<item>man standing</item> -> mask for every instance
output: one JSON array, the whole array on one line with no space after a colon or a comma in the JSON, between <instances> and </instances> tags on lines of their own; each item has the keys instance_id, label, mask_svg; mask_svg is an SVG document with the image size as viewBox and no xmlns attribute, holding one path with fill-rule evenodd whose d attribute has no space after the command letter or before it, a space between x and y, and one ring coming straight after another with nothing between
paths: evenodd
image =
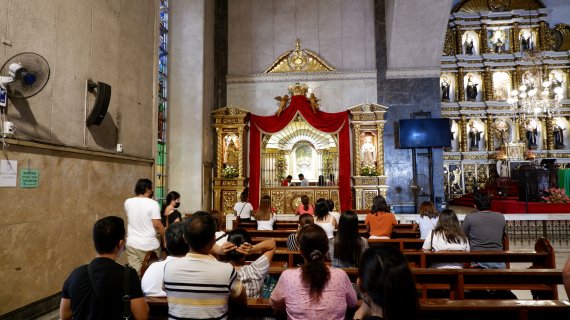
<instances>
[{"instance_id":1,"label":"man standing","mask_svg":"<svg viewBox=\"0 0 570 320\"><path fill-rule=\"evenodd\" d=\"M298 175L299 180L301 181L301 186L309 186L309 180L305 178L303 174L302 173Z\"/></svg>"},{"instance_id":2,"label":"man standing","mask_svg":"<svg viewBox=\"0 0 570 320\"><path fill-rule=\"evenodd\" d=\"M164 267L164 284L168 299L169 311L168 311L170 319L226 319L228 314L228 298L234 299L244 306L246 302L246 290L243 289L242 284L234 267L230 264L217 261L213 256L209 254L215 243L216 221L209 213L198 212L183 222L185 224L184 237L189 246L190 251L185 257L171 260Z\"/></svg>"},{"instance_id":3,"label":"man standing","mask_svg":"<svg viewBox=\"0 0 570 320\"><path fill-rule=\"evenodd\" d=\"M65 282L63 287L59 313L62 320L81 319L123 319L124 315L132 314L133 318L139 320L148 318L148 307L143 295L137 273L131 268L125 267L115 262L122 252L125 244L125 230L123 218L110 216L98 220L93 227L93 239L97 255L90 264L82 266L74 270ZM130 302L124 304L123 297L127 293L130 297ZM128 284L128 290L124 290L124 284Z\"/></svg>"},{"instance_id":4,"label":"man standing","mask_svg":"<svg viewBox=\"0 0 570 320\"><path fill-rule=\"evenodd\" d=\"M135 186L135 192L136 196L125 201L124 206L128 219L127 241L126 248L127 256L129 265L139 272L146 253L148 251L154 250L160 258L160 243L156 235L157 231L161 236L161 240L164 235L164 227L161 221L160 211L158 203L152 199L153 192L152 189L152 182L148 179L140 179Z\"/></svg>"},{"instance_id":5,"label":"man standing","mask_svg":"<svg viewBox=\"0 0 570 320\"><path fill-rule=\"evenodd\" d=\"M462 225L463 230L469 240L471 251L503 251L503 237L506 224L505 218L501 213L490 211L491 207L491 199L488 194L478 192L473 195L475 206L479 211L467 214ZM477 262L476 265L486 269L497 269L506 268L505 263L501 262Z\"/></svg>"}]
</instances>

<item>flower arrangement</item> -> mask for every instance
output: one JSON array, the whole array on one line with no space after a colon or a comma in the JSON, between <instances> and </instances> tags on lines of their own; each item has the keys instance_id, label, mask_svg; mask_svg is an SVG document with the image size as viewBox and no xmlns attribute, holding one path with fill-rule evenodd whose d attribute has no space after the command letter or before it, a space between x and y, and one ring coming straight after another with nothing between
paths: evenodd
<instances>
[{"instance_id":1,"label":"flower arrangement","mask_svg":"<svg viewBox=\"0 0 570 320\"><path fill-rule=\"evenodd\" d=\"M361 173L360 171L361 176L377 176L378 174L376 170L376 167L371 165L366 165L361 168Z\"/></svg>"},{"instance_id":2,"label":"flower arrangement","mask_svg":"<svg viewBox=\"0 0 570 320\"><path fill-rule=\"evenodd\" d=\"M238 169L232 166L227 166L222 170L222 174L223 178L228 179L237 178L239 174L239 173Z\"/></svg>"},{"instance_id":3,"label":"flower arrangement","mask_svg":"<svg viewBox=\"0 0 570 320\"><path fill-rule=\"evenodd\" d=\"M542 199L546 201L548 203L568 203L570 202L570 198L565 194L565 189L555 188L551 188L545 191L546 196L542 197Z\"/></svg>"},{"instance_id":4,"label":"flower arrangement","mask_svg":"<svg viewBox=\"0 0 570 320\"><path fill-rule=\"evenodd\" d=\"M282 180L283 178L284 180L285 176L287 169L287 160L282 156L281 156L276 159L276 166L278 178Z\"/></svg>"}]
</instances>

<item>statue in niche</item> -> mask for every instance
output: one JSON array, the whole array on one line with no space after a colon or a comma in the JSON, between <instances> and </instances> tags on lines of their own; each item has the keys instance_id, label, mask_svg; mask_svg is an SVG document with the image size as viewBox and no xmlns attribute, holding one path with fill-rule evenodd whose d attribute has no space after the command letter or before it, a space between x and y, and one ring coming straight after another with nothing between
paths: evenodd
<instances>
[{"instance_id":1,"label":"statue in niche","mask_svg":"<svg viewBox=\"0 0 570 320\"><path fill-rule=\"evenodd\" d=\"M500 54L504 52L505 50L505 45L504 41L500 38L497 38L497 39L494 45L494 53Z\"/></svg>"},{"instance_id":2,"label":"statue in niche","mask_svg":"<svg viewBox=\"0 0 570 320\"><path fill-rule=\"evenodd\" d=\"M564 149L565 145L564 144L563 132L565 129L566 128L562 128L557 124L556 123L553 127L554 141L554 145L556 149Z\"/></svg>"},{"instance_id":3,"label":"statue in niche","mask_svg":"<svg viewBox=\"0 0 570 320\"><path fill-rule=\"evenodd\" d=\"M550 79L551 84L549 92L549 98L552 99L556 98L558 95L561 100L562 96L562 90L563 92L562 85L562 81L561 76L557 74L551 73L549 77Z\"/></svg>"},{"instance_id":4,"label":"statue in niche","mask_svg":"<svg viewBox=\"0 0 570 320\"><path fill-rule=\"evenodd\" d=\"M526 129L527 148L533 150L537 148L537 141L538 127L536 121L535 121L530 120L527 124L525 129Z\"/></svg>"},{"instance_id":5,"label":"statue in niche","mask_svg":"<svg viewBox=\"0 0 570 320\"><path fill-rule=\"evenodd\" d=\"M441 88L442 92L442 102L449 102L450 100L450 85L448 82L448 81L447 77L443 77L442 80Z\"/></svg>"},{"instance_id":6,"label":"statue in niche","mask_svg":"<svg viewBox=\"0 0 570 320\"><path fill-rule=\"evenodd\" d=\"M477 88L478 84L473 82L472 77L473 76L468 76L467 87L466 94L468 102L469 101L476 101L478 92Z\"/></svg>"},{"instance_id":7,"label":"statue in niche","mask_svg":"<svg viewBox=\"0 0 570 320\"><path fill-rule=\"evenodd\" d=\"M508 96L508 88L509 78L497 77L498 79L494 84L494 96L495 100L507 100Z\"/></svg>"},{"instance_id":8,"label":"statue in niche","mask_svg":"<svg viewBox=\"0 0 570 320\"><path fill-rule=\"evenodd\" d=\"M496 167L497 173L499 176L500 177L509 177L508 166L508 162L503 160L498 160L496 164Z\"/></svg>"},{"instance_id":9,"label":"statue in niche","mask_svg":"<svg viewBox=\"0 0 570 320\"><path fill-rule=\"evenodd\" d=\"M479 144L481 137L481 132L477 129L473 123L471 123L469 132L468 137L469 135L470 146L469 150L472 151L479 151Z\"/></svg>"},{"instance_id":10,"label":"statue in niche","mask_svg":"<svg viewBox=\"0 0 570 320\"><path fill-rule=\"evenodd\" d=\"M234 139L228 139L229 141L226 148L226 162L225 160L226 165L230 166L237 167L239 159L239 151L234 141Z\"/></svg>"},{"instance_id":11,"label":"statue in niche","mask_svg":"<svg viewBox=\"0 0 570 320\"><path fill-rule=\"evenodd\" d=\"M464 43L465 47L465 54L469 55L473 55L474 53L474 45L473 38L470 36L472 35L468 35Z\"/></svg>"},{"instance_id":12,"label":"statue in niche","mask_svg":"<svg viewBox=\"0 0 570 320\"><path fill-rule=\"evenodd\" d=\"M509 125L503 120L498 120L494 122L494 129L496 133L499 140L499 146L495 149L497 150L501 150L507 141L506 141L508 137Z\"/></svg>"},{"instance_id":13,"label":"statue in niche","mask_svg":"<svg viewBox=\"0 0 570 320\"><path fill-rule=\"evenodd\" d=\"M283 95L285 96L278 96L274 98L276 100L280 102L279 105L276 115L279 116L286 107L287 102L289 101L289 96L287 95Z\"/></svg>"},{"instance_id":14,"label":"statue in niche","mask_svg":"<svg viewBox=\"0 0 570 320\"><path fill-rule=\"evenodd\" d=\"M361 147L361 160L363 165L366 166L375 166L376 158L376 149L372 141L372 136L367 135L365 138L365 141Z\"/></svg>"}]
</instances>

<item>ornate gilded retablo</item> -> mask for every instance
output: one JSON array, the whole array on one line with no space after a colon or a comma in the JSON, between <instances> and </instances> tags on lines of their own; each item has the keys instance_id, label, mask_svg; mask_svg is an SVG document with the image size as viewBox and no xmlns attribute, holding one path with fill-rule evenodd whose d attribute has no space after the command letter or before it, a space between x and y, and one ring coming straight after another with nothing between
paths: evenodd
<instances>
[{"instance_id":1,"label":"ornate gilded retablo","mask_svg":"<svg viewBox=\"0 0 570 320\"><path fill-rule=\"evenodd\" d=\"M490 9L495 12L500 12L509 10L510 6L510 0L488 0L488 4Z\"/></svg>"},{"instance_id":2,"label":"ornate gilded retablo","mask_svg":"<svg viewBox=\"0 0 570 320\"><path fill-rule=\"evenodd\" d=\"M278 73L301 72L321 72L334 71L335 69L316 53L307 49L302 49L300 40L296 41L295 49L287 51L277 58L269 68L264 73Z\"/></svg>"}]
</instances>

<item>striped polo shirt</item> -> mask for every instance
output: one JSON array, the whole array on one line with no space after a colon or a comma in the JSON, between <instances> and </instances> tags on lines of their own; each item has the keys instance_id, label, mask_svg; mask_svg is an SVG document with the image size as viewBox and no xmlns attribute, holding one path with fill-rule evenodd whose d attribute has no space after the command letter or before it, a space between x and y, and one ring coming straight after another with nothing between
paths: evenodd
<instances>
[{"instance_id":1,"label":"striped polo shirt","mask_svg":"<svg viewBox=\"0 0 570 320\"><path fill-rule=\"evenodd\" d=\"M226 319L228 311L228 297L238 297L243 287L234 268L231 264L217 261L213 256L192 253L188 253L184 258L170 260L165 266L164 279L165 290L167 294L169 309L169 319Z\"/></svg>"}]
</instances>

